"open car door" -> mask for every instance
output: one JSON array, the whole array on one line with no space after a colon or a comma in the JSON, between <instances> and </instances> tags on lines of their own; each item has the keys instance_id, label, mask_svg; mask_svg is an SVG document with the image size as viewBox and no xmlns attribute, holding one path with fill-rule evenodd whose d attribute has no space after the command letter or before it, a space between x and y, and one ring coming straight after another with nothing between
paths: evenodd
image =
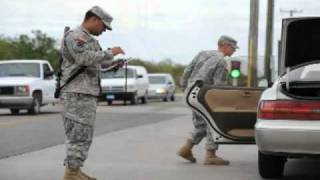
<instances>
[{"instance_id":1,"label":"open car door","mask_svg":"<svg viewBox=\"0 0 320 180\"><path fill-rule=\"evenodd\" d=\"M265 88L256 88L238 87L228 86L224 87L220 86L212 86L204 85L201 81L197 81L191 88L187 90L186 99L187 105L200 114L201 114L210 126L216 143L221 144L250 144L255 143L254 138L254 127L256 120L256 113L259 100L262 92Z\"/></svg>"}]
</instances>

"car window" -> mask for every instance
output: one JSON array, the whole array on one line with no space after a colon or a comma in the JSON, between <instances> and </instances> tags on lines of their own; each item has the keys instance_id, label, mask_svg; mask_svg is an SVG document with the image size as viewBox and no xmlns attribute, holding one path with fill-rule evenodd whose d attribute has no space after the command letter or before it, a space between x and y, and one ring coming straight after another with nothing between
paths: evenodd
<instances>
[{"instance_id":1,"label":"car window","mask_svg":"<svg viewBox=\"0 0 320 180\"><path fill-rule=\"evenodd\" d=\"M165 84L166 82L166 77L162 76L149 76L149 83L152 84Z\"/></svg>"},{"instance_id":2,"label":"car window","mask_svg":"<svg viewBox=\"0 0 320 180\"><path fill-rule=\"evenodd\" d=\"M125 69L120 69L116 71L110 71L103 73L101 73L101 78L108 79L121 78L125 78ZM133 69L128 68L127 71L127 78L135 78L136 76L136 71Z\"/></svg>"},{"instance_id":3,"label":"car window","mask_svg":"<svg viewBox=\"0 0 320 180\"><path fill-rule=\"evenodd\" d=\"M3 64L0 64L0 77L17 76L36 77L40 77L40 64L36 63L7 63Z\"/></svg>"},{"instance_id":4,"label":"car window","mask_svg":"<svg viewBox=\"0 0 320 180\"><path fill-rule=\"evenodd\" d=\"M49 66L47 65L49 64L43 64L43 72L46 73L44 72L49 72L50 70Z\"/></svg>"},{"instance_id":5,"label":"car window","mask_svg":"<svg viewBox=\"0 0 320 180\"><path fill-rule=\"evenodd\" d=\"M173 85L174 83L174 81L172 77L170 75L169 77L169 83L170 81Z\"/></svg>"}]
</instances>

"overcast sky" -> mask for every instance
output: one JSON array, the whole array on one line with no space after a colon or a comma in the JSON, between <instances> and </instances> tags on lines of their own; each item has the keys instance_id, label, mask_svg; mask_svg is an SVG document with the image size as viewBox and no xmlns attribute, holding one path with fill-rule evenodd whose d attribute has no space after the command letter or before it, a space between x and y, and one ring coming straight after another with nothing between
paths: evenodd
<instances>
[{"instance_id":1,"label":"overcast sky","mask_svg":"<svg viewBox=\"0 0 320 180\"><path fill-rule=\"evenodd\" d=\"M98 37L103 48L119 45L127 52L126 57L138 57L147 60L159 61L165 58L170 58L175 62L185 64L189 62L199 50L216 49L216 42L220 35L225 34L233 37L238 40L240 48L235 54L235 56L244 56L248 54L247 44L248 40L249 18L250 0L129 0L28 0L1 0L0 13L0 34L7 36L13 37L20 34L31 34L31 30L39 30L56 39L61 39L64 27L67 26L75 27L80 24L86 11L91 7L95 5L101 6L114 17L112 32L107 32ZM320 0L275 0L275 14L274 41L276 42L280 37L281 19L289 16L289 13L280 12L280 9L288 10L293 9L301 10L304 12L293 14L296 16L320 16ZM258 52L260 56L264 54L266 12L266 6L267 0L260 0L259 33L259 45ZM274 54L276 54L276 45L274 48Z\"/></svg>"}]
</instances>

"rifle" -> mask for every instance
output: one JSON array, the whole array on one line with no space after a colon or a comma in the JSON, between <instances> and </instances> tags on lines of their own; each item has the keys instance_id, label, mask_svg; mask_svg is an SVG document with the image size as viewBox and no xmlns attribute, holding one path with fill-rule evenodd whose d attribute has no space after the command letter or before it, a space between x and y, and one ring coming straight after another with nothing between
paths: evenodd
<instances>
[{"instance_id":1,"label":"rifle","mask_svg":"<svg viewBox=\"0 0 320 180\"><path fill-rule=\"evenodd\" d=\"M61 48L59 55L59 68L57 74L56 82L56 86L54 96L55 98L59 98L60 94L60 91L62 87L60 87L60 83L62 74L62 70L61 68L63 60L62 50ZM64 34L62 44L61 46L64 46L65 45L64 41L66 32L68 32L70 29L70 27L66 26L64 29Z\"/></svg>"}]
</instances>

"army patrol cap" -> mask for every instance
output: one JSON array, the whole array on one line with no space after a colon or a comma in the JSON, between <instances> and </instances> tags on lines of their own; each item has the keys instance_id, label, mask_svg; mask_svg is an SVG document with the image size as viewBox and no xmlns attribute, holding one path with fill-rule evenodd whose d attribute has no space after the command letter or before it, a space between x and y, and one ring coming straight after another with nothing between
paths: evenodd
<instances>
[{"instance_id":1,"label":"army patrol cap","mask_svg":"<svg viewBox=\"0 0 320 180\"><path fill-rule=\"evenodd\" d=\"M227 44L231 45L234 49L238 49L239 47L237 46L237 42L234 38L224 35L220 37L218 41L218 44Z\"/></svg>"},{"instance_id":2,"label":"army patrol cap","mask_svg":"<svg viewBox=\"0 0 320 180\"><path fill-rule=\"evenodd\" d=\"M113 19L114 18L110 15L100 7L98 6L93 6L89 11L93 13L101 19L108 30L112 30L111 23Z\"/></svg>"}]
</instances>

